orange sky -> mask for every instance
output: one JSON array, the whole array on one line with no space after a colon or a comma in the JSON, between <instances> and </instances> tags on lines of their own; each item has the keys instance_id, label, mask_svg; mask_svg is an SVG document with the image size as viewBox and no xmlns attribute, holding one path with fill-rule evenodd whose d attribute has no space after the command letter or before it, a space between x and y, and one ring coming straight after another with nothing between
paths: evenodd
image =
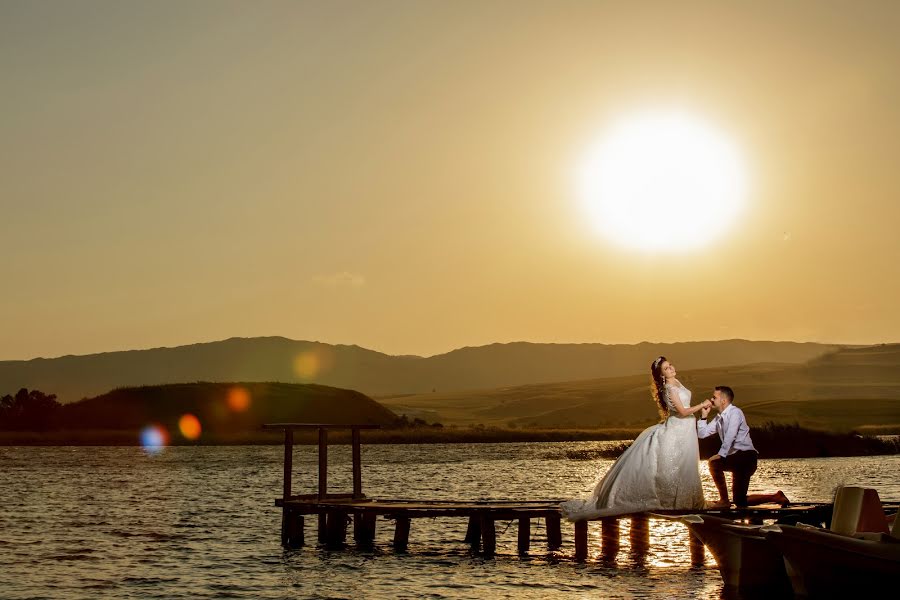
<instances>
[{"instance_id":1,"label":"orange sky","mask_svg":"<svg viewBox=\"0 0 900 600\"><path fill-rule=\"evenodd\" d=\"M0 202L4 248L0 265L0 360L192 343L236 336L272 335L359 345L395 354L432 354L467 345L512 341L632 343L736 338L861 343L900 341L900 283L895 262L900 254L900 68L900 2L609 3L595 2L247 2L135 3L81 1L76 3L7 2L0 5ZM615 246L589 226L579 205L573 173L605 124L643 106L684 109L716 123L741 146L753 190L740 220L712 245L689 253L638 253Z\"/></svg>"}]
</instances>

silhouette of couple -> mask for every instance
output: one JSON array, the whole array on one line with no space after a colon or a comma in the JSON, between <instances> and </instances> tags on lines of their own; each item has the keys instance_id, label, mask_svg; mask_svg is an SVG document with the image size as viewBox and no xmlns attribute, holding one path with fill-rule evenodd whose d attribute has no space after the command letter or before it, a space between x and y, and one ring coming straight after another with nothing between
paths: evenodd
<instances>
[{"instance_id":1,"label":"silhouette of couple","mask_svg":"<svg viewBox=\"0 0 900 600\"><path fill-rule=\"evenodd\" d=\"M735 393L727 386L716 387L712 398L691 406L691 392L677 379L675 367L662 355L651 364L651 392L661 415L661 422L643 431L610 468L587 499L569 500L561 504L563 515L572 521L652 510L680 509L727 508L731 506L725 473L732 472L732 497L736 506L743 507L766 503L789 504L784 493L748 495L749 481L757 467L757 452L752 442L743 412L733 404ZM699 438L705 438L717 433L722 441L719 451L709 459L709 469L719 494L719 499L713 503L704 500L699 471ZM706 421L713 407L718 414L712 421ZM702 419L693 418L698 411Z\"/></svg>"}]
</instances>

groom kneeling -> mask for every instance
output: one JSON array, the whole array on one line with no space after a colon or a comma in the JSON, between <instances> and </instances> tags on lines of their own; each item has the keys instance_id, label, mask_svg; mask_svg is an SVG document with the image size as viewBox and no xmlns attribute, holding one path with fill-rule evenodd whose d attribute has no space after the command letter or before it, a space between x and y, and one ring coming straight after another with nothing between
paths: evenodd
<instances>
[{"instance_id":1,"label":"groom kneeling","mask_svg":"<svg viewBox=\"0 0 900 600\"><path fill-rule=\"evenodd\" d=\"M718 412L716 418L707 424L706 420L711 409L708 407L701 410L701 418L697 423L699 438L705 438L718 433L722 443L718 452L709 459L709 469L720 496L719 502L712 503L711 508L726 508L730 506L728 491L725 478L725 471L732 471L732 495L735 504L738 508L771 502L784 505L789 503L787 498L780 490L775 494L760 494L748 496L749 480L756 470L758 454L750 438L748 426L742 410L733 405L734 394L731 388L726 386L716 386L711 402Z\"/></svg>"}]
</instances>

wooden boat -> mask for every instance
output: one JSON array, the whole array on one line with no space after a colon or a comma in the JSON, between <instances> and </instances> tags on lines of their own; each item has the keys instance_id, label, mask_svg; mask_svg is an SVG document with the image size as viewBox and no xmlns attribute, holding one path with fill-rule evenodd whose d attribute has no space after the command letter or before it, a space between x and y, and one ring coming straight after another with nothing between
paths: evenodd
<instances>
[{"instance_id":1,"label":"wooden boat","mask_svg":"<svg viewBox=\"0 0 900 600\"><path fill-rule=\"evenodd\" d=\"M888 521L877 493L873 488L841 487L836 492L833 517L828 529L780 524L763 527L761 531L778 549L784 557L785 567L795 594L800 596L825 598L854 594L882 594L894 586L900 574L900 520L895 516L892 531L888 532Z\"/></svg>"},{"instance_id":2,"label":"wooden boat","mask_svg":"<svg viewBox=\"0 0 900 600\"><path fill-rule=\"evenodd\" d=\"M786 571L782 554L775 545L768 541L760 525L745 525L724 518L707 515L688 515L681 518L693 534L699 538L714 556L721 575L726 587L747 591L770 591L782 595L791 590L791 584Z\"/></svg>"},{"instance_id":3,"label":"wooden boat","mask_svg":"<svg viewBox=\"0 0 900 600\"><path fill-rule=\"evenodd\" d=\"M796 595L812 597L830 597L847 594L881 593L892 588L900 575L900 539L884 533L865 533L852 536L817 528L785 525L771 525L763 528L764 537L775 545L784 557L787 572Z\"/></svg>"}]
</instances>

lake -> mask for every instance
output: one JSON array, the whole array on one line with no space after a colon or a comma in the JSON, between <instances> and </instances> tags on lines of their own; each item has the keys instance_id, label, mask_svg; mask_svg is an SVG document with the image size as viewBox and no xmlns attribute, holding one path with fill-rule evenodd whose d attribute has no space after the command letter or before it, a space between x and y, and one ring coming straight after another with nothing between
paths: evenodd
<instances>
[{"instance_id":1,"label":"lake","mask_svg":"<svg viewBox=\"0 0 900 600\"><path fill-rule=\"evenodd\" d=\"M722 582L709 554L704 568L691 568L686 531L681 525L652 521L650 553L644 561L629 554L627 534L615 564L595 560L600 548L598 523L590 525L592 559L582 565L572 561L572 526L564 524L562 550L546 553L543 522L532 524L532 556L516 556L516 523L497 522L498 555L489 561L470 553L464 542L466 519L414 519L408 555L395 554L391 548L392 522L379 520L375 550L329 552L312 545L289 551L279 546L280 512L272 502L281 494L282 448L270 446L172 447L152 456L138 447L0 447L0 597L11 600L30 598L476 598L671 597L720 598ZM611 442L575 442L567 443L530 443L363 446L363 490L368 496L385 498L537 500L585 495L612 460L583 461L566 459L566 449L595 449ZM900 456L761 460L750 493L782 489L792 501L830 502L835 486L846 484L876 487L883 500L900 501ZM316 449L305 445L294 450L295 494L316 491ZM330 450L329 490L336 492L352 489L349 446L332 446ZM717 497L704 465L702 475L707 498ZM306 539L314 542L315 518L308 518Z\"/></svg>"}]
</instances>

